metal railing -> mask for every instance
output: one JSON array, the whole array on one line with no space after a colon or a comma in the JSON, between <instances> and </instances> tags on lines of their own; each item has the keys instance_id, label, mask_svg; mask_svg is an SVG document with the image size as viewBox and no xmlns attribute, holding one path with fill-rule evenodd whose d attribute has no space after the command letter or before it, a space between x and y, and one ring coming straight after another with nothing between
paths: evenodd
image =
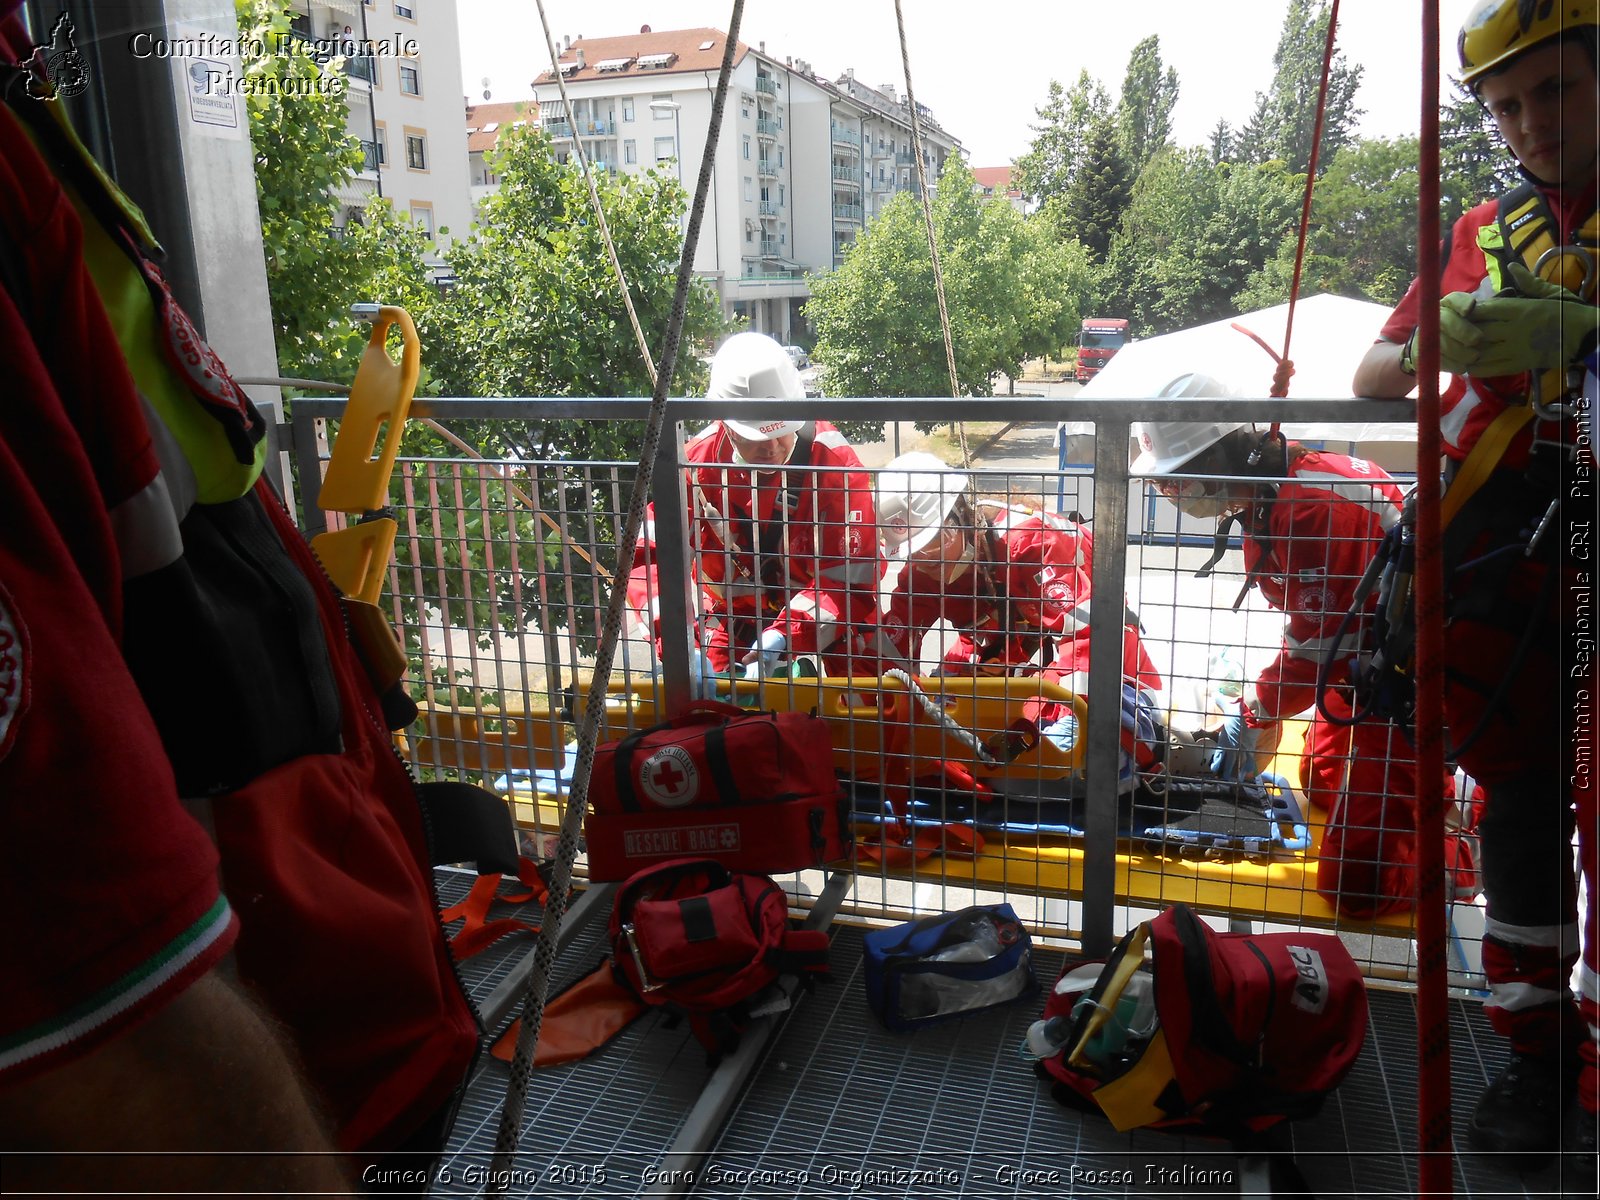
<instances>
[{"instance_id":1,"label":"metal railing","mask_svg":"<svg viewBox=\"0 0 1600 1200\"><path fill-rule=\"evenodd\" d=\"M763 200L759 202L759 214L764 217L775 217L780 215L782 211L782 206L776 201Z\"/></svg>"},{"instance_id":2,"label":"metal railing","mask_svg":"<svg viewBox=\"0 0 1600 1200\"><path fill-rule=\"evenodd\" d=\"M838 219L860 222L863 218L863 209L861 205L855 204L844 204L834 203L833 208L833 216Z\"/></svg>"},{"instance_id":3,"label":"metal railing","mask_svg":"<svg viewBox=\"0 0 1600 1200\"><path fill-rule=\"evenodd\" d=\"M1255 671L1282 645L1283 617L1255 599L1235 613L1228 606L1245 572L1235 549L1204 585L1191 578L1214 526L1158 529L1145 517L1159 501L1129 474L1130 422L1193 419L1193 401L992 398L980 401L985 419L1040 427L1047 446L1066 427L1088 448L1070 468L1045 459L1025 470L972 468L979 494L1037 509L1087 514L1076 519L1095 532L1087 565L1100 603L1089 612L1081 802L1069 833L1054 829L1039 800L998 792L970 820L1005 819L980 859L936 858L897 873L856 860L856 910L886 916L945 910L977 897L1010 899L1028 919L1101 954L1122 927L1174 897L1237 920L1323 925L1375 936L1366 969L1372 977L1407 979L1408 919L1354 920L1339 917L1318 894L1312 864L1293 856L1266 869L1172 860L1128 846L1117 790L1125 626L1115 580L1143 621L1143 642L1164 681L1166 717L1178 729L1214 682L1211 660L1226 649ZM535 444L485 463L466 458L402 458L390 496L401 534L390 576L390 606L416 670L415 688L434 720L433 745L455 738L449 769L513 793L523 826L549 831L553 818L532 799L534 790L565 796L559 772L544 771L531 788L505 769L507 747L515 737L560 745L559 715L544 734L517 724L515 714L535 709L558 714L581 679L603 610L618 515L625 511L634 463L545 453ZM718 418L827 417L831 421L950 422L974 418L972 398L895 400L671 401L653 481L657 585L649 600L660 630L694 629L696 620L680 446L689 433ZM518 445L562 424L641 422L649 407L643 399L418 399L412 413L444 422L495 422ZM614 682L649 693L666 712L682 711L691 699L689 642L634 626L619 651ZM1222 421L1403 422L1410 418L1409 402L1227 399L1207 402L1207 417ZM325 455L317 423L340 414L342 401L303 397L292 402L297 495L314 495ZM312 534L324 527L323 514L309 507L302 520ZM958 681L948 676L937 684L959 698ZM879 463L903 447L874 450Z\"/></svg>"},{"instance_id":4,"label":"metal railing","mask_svg":"<svg viewBox=\"0 0 1600 1200\"><path fill-rule=\"evenodd\" d=\"M756 120L756 130L759 137L774 138L778 132L777 120L762 117Z\"/></svg>"},{"instance_id":5,"label":"metal railing","mask_svg":"<svg viewBox=\"0 0 1600 1200\"><path fill-rule=\"evenodd\" d=\"M758 175L762 178L776 178L778 173L778 168L774 161L766 159L760 159L758 162Z\"/></svg>"},{"instance_id":6,"label":"metal railing","mask_svg":"<svg viewBox=\"0 0 1600 1200\"><path fill-rule=\"evenodd\" d=\"M860 183L861 175L858 168L847 166L836 165L832 166L831 174L834 181L858 184Z\"/></svg>"},{"instance_id":7,"label":"metal railing","mask_svg":"<svg viewBox=\"0 0 1600 1200\"><path fill-rule=\"evenodd\" d=\"M758 75L755 84L755 90L759 93L774 96L777 94L777 86L775 81L771 77Z\"/></svg>"}]
</instances>

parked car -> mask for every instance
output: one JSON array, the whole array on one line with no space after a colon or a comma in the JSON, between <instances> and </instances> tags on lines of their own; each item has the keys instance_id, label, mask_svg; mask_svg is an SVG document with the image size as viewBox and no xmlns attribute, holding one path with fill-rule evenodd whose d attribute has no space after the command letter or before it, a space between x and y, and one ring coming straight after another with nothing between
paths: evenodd
<instances>
[{"instance_id":1,"label":"parked car","mask_svg":"<svg viewBox=\"0 0 1600 1200\"><path fill-rule=\"evenodd\" d=\"M802 348L795 346L786 346L784 347L797 369L804 369L810 366L809 356Z\"/></svg>"}]
</instances>

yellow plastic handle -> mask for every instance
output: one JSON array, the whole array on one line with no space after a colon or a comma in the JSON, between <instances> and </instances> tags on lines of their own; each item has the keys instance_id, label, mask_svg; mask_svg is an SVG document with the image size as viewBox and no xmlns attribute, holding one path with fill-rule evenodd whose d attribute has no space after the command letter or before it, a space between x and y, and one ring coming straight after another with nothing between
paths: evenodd
<instances>
[{"instance_id":1,"label":"yellow plastic handle","mask_svg":"<svg viewBox=\"0 0 1600 1200\"><path fill-rule=\"evenodd\" d=\"M317 501L324 511L364 513L385 508L391 475L420 371L420 346L413 323L404 309L388 305L380 306L351 391ZM389 354L385 342L391 326L398 326L404 343L398 363Z\"/></svg>"}]
</instances>

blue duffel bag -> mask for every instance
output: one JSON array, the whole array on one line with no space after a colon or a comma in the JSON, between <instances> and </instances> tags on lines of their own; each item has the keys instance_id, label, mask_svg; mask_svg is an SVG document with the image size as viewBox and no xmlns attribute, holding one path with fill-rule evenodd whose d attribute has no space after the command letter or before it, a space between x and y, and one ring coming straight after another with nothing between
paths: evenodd
<instances>
[{"instance_id":1,"label":"blue duffel bag","mask_svg":"<svg viewBox=\"0 0 1600 1200\"><path fill-rule=\"evenodd\" d=\"M870 1009L886 1028L897 1031L913 1030L1030 995L1038 989L1031 965L1031 940L1009 904L973 906L954 913L937 915L867 934L864 940L864 980Z\"/></svg>"}]
</instances>

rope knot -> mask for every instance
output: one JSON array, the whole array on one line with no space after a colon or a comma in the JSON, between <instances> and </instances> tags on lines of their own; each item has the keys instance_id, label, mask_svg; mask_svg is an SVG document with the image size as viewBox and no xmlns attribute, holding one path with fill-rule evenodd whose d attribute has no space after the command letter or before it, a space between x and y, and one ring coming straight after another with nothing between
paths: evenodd
<instances>
[{"instance_id":1,"label":"rope knot","mask_svg":"<svg viewBox=\"0 0 1600 1200\"><path fill-rule=\"evenodd\" d=\"M1270 394L1272 398L1284 398L1288 396L1289 381L1294 373L1294 365L1292 360L1284 358L1278 361L1275 367Z\"/></svg>"}]
</instances>

